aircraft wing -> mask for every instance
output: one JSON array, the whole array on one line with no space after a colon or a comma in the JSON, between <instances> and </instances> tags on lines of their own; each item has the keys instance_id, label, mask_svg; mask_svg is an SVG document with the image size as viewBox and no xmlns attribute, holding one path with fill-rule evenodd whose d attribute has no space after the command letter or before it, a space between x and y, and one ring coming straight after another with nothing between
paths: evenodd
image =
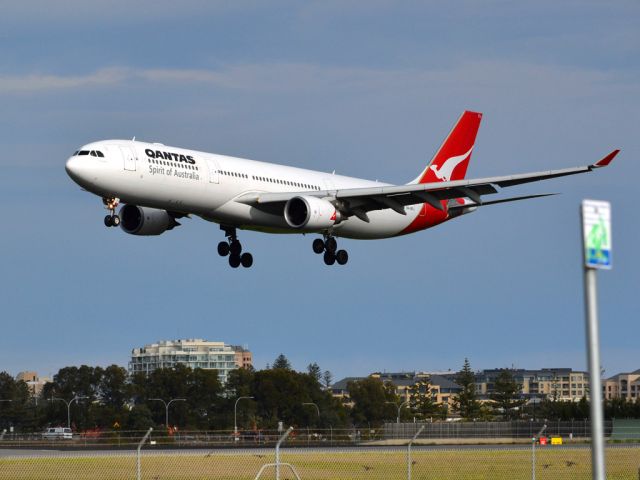
<instances>
[{"instance_id":1,"label":"aircraft wing","mask_svg":"<svg viewBox=\"0 0 640 480\"><path fill-rule=\"evenodd\" d=\"M278 204L283 204L293 197L304 195L326 198L340 208L341 212L347 216L354 215L363 220L368 222L367 211L390 208L401 214L406 214L404 207L408 205L426 203L440 210L444 210L440 200L460 198L468 198L478 206L483 204L482 196L499 192L497 187L502 188L554 178L588 172L608 165L620 151L614 150L596 163L586 166L513 175L430 183L345 189L305 192L261 193L249 193L241 196L235 201L252 205L258 208L272 209Z\"/></svg>"}]
</instances>

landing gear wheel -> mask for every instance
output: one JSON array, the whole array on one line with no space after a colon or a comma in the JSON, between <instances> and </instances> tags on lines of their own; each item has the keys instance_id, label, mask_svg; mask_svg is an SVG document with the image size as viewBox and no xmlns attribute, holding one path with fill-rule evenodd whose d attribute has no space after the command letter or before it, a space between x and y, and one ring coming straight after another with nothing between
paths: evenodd
<instances>
[{"instance_id":1,"label":"landing gear wheel","mask_svg":"<svg viewBox=\"0 0 640 480\"><path fill-rule=\"evenodd\" d=\"M335 252L337 248L337 242L335 238L333 237L328 237L325 242L325 247L328 252Z\"/></svg>"},{"instance_id":2,"label":"landing gear wheel","mask_svg":"<svg viewBox=\"0 0 640 480\"><path fill-rule=\"evenodd\" d=\"M229 257L229 265L233 268L238 268L241 262L241 258L239 255L231 254Z\"/></svg>"},{"instance_id":3,"label":"landing gear wheel","mask_svg":"<svg viewBox=\"0 0 640 480\"><path fill-rule=\"evenodd\" d=\"M240 242L237 240L233 240L230 245L230 252L231 254L239 257L242 251L242 247Z\"/></svg>"},{"instance_id":4,"label":"landing gear wheel","mask_svg":"<svg viewBox=\"0 0 640 480\"><path fill-rule=\"evenodd\" d=\"M104 224L106 227L110 227L113 226L112 223L112 216L110 215L106 215L104 218Z\"/></svg>"},{"instance_id":5,"label":"landing gear wheel","mask_svg":"<svg viewBox=\"0 0 640 480\"><path fill-rule=\"evenodd\" d=\"M223 257L229 255L230 251L230 247L228 242L223 241L218 244L217 249L219 255Z\"/></svg>"},{"instance_id":6,"label":"landing gear wheel","mask_svg":"<svg viewBox=\"0 0 640 480\"><path fill-rule=\"evenodd\" d=\"M253 262L253 258L251 254L247 252L244 252L240 257L240 261L243 267L245 268L249 268L252 266Z\"/></svg>"},{"instance_id":7,"label":"landing gear wheel","mask_svg":"<svg viewBox=\"0 0 640 480\"><path fill-rule=\"evenodd\" d=\"M316 254L320 254L324 252L325 248L325 245L322 239L316 238L313 242L312 246L313 250Z\"/></svg>"},{"instance_id":8,"label":"landing gear wheel","mask_svg":"<svg viewBox=\"0 0 640 480\"><path fill-rule=\"evenodd\" d=\"M113 215L111 219L111 222L112 226L116 227L119 226L121 221L119 216L117 215Z\"/></svg>"},{"instance_id":9,"label":"landing gear wheel","mask_svg":"<svg viewBox=\"0 0 640 480\"><path fill-rule=\"evenodd\" d=\"M336 256L336 260L339 265L345 265L348 261L348 254L346 250L338 250L335 255Z\"/></svg>"},{"instance_id":10,"label":"landing gear wheel","mask_svg":"<svg viewBox=\"0 0 640 480\"><path fill-rule=\"evenodd\" d=\"M326 265L332 265L335 263L336 259L336 257L334 253L330 251L326 251L324 254L324 261Z\"/></svg>"}]
</instances>

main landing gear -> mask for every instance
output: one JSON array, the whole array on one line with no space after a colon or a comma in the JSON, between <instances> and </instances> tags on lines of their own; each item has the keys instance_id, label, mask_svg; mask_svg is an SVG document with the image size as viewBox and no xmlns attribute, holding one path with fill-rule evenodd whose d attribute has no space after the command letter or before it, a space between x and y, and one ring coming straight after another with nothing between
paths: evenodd
<instances>
[{"instance_id":1,"label":"main landing gear","mask_svg":"<svg viewBox=\"0 0 640 480\"><path fill-rule=\"evenodd\" d=\"M253 264L253 256L247 252L242 253L242 246L240 242L237 238L236 229L235 227L227 227L221 226L221 229L225 231L225 235L228 237L228 241L223 241L218 244L217 250L219 255L223 257L228 256L229 265L233 268L237 268L241 265L245 268L250 268Z\"/></svg>"},{"instance_id":2,"label":"main landing gear","mask_svg":"<svg viewBox=\"0 0 640 480\"><path fill-rule=\"evenodd\" d=\"M336 262L340 265L345 265L348 261L348 254L346 250L337 250L337 242L334 236L324 235L324 239L315 239L312 244L313 250L316 254L320 254L324 253L323 258L326 265L334 265Z\"/></svg>"},{"instance_id":3,"label":"main landing gear","mask_svg":"<svg viewBox=\"0 0 640 480\"><path fill-rule=\"evenodd\" d=\"M115 212L116 209L119 203L119 199L114 197L104 197L102 200L105 207L111 213L104 217L104 225L107 227L116 227L120 225L120 218Z\"/></svg>"}]
</instances>

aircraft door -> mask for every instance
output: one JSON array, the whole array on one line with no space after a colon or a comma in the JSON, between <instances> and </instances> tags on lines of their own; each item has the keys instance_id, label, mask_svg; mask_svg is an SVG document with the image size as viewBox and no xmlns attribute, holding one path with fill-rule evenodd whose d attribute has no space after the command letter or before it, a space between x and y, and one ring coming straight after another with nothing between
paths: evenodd
<instances>
[{"instance_id":1,"label":"aircraft door","mask_svg":"<svg viewBox=\"0 0 640 480\"><path fill-rule=\"evenodd\" d=\"M219 182L219 169L216 161L211 159L206 160L207 164L209 173L209 182L218 184Z\"/></svg>"},{"instance_id":2,"label":"aircraft door","mask_svg":"<svg viewBox=\"0 0 640 480\"><path fill-rule=\"evenodd\" d=\"M136 171L136 159L135 155L133 151L130 147L120 147L120 150L123 157L124 163L124 170Z\"/></svg>"}]
</instances>

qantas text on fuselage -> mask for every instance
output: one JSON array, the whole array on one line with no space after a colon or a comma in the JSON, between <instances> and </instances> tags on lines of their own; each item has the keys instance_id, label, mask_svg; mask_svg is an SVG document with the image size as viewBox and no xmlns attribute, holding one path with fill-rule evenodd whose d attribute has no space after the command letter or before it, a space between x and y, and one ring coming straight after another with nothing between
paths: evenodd
<instances>
[{"instance_id":1,"label":"qantas text on fuselage","mask_svg":"<svg viewBox=\"0 0 640 480\"><path fill-rule=\"evenodd\" d=\"M594 164L557 170L475 179L465 179L482 116L479 112L465 111L431 160L416 179L404 185L395 185L292 167L131 140L106 140L87 144L74 153L66 162L66 171L77 184L100 197L110 213L103 219L106 226L119 226L127 233L137 235L159 235L179 225L178 219L193 215L219 224L227 239L218 243L218 254L227 257L232 267L253 265L253 256L242 249L237 230L248 229L270 233L312 233L321 236L313 240L313 251L322 255L326 265L347 263L348 253L337 246L337 237L360 239L381 239L412 233L432 227L475 210L480 206L538 197L546 194L484 200L506 187L563 176L587 172L608 165L620 150L615 150Z\"/></svg>"}]
</instances>

